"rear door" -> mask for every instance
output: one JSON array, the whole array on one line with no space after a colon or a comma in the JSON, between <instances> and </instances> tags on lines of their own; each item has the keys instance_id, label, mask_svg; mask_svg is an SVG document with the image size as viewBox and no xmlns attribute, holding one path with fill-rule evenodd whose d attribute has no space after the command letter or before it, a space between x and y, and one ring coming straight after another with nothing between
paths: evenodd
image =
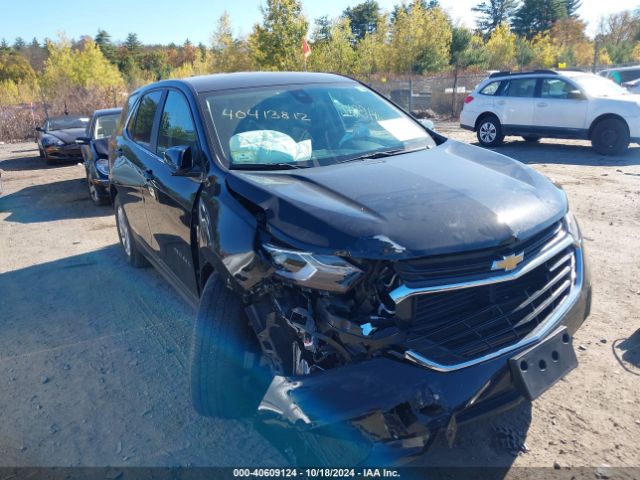
<instances>
[{"instance_id":1,"label":"rear door","mask_svg":"<svg viewBox=\"0 0 640 480\"><path fill-rule=\"evenodd\" d=\"M190 147L196 164L201 166L201 143L196 131L193 113L186 97L178 90L169 89L166 94L158 129L153 158L149 165L149 178L145 195L145 205L150 226L152 238L151 246L167 269L167 273L174 281L178 281L186 290L197 296L198 294L193 254L191 248L192 243L191 232L193 209L201 183L200 178L173 175L177 169L164 154L167 149L173 147ZM203 171L200 167L193 169Z\"/></svg>"},{"instance_id":2,"label":"rear door","mask_svg":"<svg viewBox=\"0 0 640 480\"><path fill-rule=\"evenodd\" d=\"M117 138L112 165L112 177L118 180L116 187L131 228L138 238L150 247L151 237L144 206L144 192L147 188L150 165L154 163L153 141L162 94L162 90L154 90L144 95L136 105L135 110L130 116L121 137Z\"/></svg>"},{"instance_id":3,"label":"rear door","mask_svg":"<svg viewBox=\"0 0 640 480\"><path fill-rule=\"evenodd\" d=\"M578 87L561 78L541 78L541 85L540 94L535 103L534 120L536 126L560 135L565 134L573 135L586 127L586 119L588 102L585 97L579 98L573 98L572 92L579 91Z\"/></svg>"},{"instance_id":4,"label":"rear door","mask_svg":"<svg viewBox=\"0 0 640 480\"><path fill-rule=\"evenodd\" d=\"M535 95L537 82L537 77L523 77L521 78L512 78L508 80L500 95L494 99L494 106L503 126L506 131L509 131L510 127L520 127L533 125Z\"/></svg>"}]
</instances>

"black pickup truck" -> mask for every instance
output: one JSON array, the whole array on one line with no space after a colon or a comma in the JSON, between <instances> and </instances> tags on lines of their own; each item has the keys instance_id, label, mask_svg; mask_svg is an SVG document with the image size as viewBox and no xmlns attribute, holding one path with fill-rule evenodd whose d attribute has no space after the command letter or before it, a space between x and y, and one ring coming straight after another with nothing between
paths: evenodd
<instances>
[{"instance_id":1,"label":"black pickup truck","mask_svg":"<svg viewBox=\"0 0 640 480\"><path fill-rule=\"evenodd\" d=\"M414 456L427 448L439 430L451 438L461 423L535 398L577 365L570 337L590 313L591 289L581 233L563 191L534 169L494 152L450 140L430 130L377 93L355 80L335 75L312 73L237 73L158 82L135 91L129 99L110 147L110 191L123 250L134 267L152 263L197 310L191 360L191 391L194 408L203 415L229 418L254 414L268 422L319 435L350 435L371 443L371 451Z\"/></svg>"}]
</instances>

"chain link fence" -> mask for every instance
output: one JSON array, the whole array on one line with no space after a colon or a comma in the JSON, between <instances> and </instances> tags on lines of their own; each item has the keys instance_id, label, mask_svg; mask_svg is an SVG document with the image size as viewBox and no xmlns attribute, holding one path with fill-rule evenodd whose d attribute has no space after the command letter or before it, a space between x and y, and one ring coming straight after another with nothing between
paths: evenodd
<instances>
[{"instance_id":1,"label":"chain link fence","mask_svg":"<svg viewBox=\"0 0 640 480\"><path fill-rule=\"evenodd\" d=\"M426 76L418 76L405 79L373 79L367 82L370 86L408 111L421 118L426 117L450 117L457 118L461 111L464 99L483 79L487 77L487 72L469 74L462 74L458 76L454 92L454 75Z\"/></svg>"}]
</instances>

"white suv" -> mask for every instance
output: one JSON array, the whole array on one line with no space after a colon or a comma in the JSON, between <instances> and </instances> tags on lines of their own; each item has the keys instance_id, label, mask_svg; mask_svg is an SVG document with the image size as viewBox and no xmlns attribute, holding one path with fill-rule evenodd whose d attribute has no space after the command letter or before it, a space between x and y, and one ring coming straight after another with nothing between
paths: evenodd
<instances>
[{"instance_id":1,"label":"white suv","mask_svg":"<svg viewBox=\"0 0 640 480\"><path fill-rule=\"evenodd\" d=\"M465 99L460 118L461 127L477 132L477 137L481 145L492 148L501 144L505 135L520 135L527 141L534 142L543 137L579 139L589 139L597 152L607 155L624 154L630 142L640 142L640 95L632 94L609 80L590 73L567 71L538 70L533 72L521 73L497 72L486 79Z\"/></svg>"}]
</instances>

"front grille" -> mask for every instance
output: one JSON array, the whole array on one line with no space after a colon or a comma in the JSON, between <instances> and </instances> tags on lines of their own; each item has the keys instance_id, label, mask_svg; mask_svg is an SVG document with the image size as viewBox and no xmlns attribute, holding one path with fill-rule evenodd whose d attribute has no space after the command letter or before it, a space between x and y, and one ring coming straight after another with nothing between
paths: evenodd
<instances>
[{"instance_id":1,"label":"front grille","mask_svg":"<svg viewBox=\"0 0 640 480\"><path fill-rule=\"evenodd\" d=\"M475 278L485 278L502 274L503 272L491 270L493 261L498 260L503 256L523 252L525 260L533 258L539 254L543 248L549 248L556 241L562 238L564 234L561 222L556 222L551 226L524 240L510 243L501 247L481 250L462 254L433 256L425 258L400 261L395 264L396 271L406 286L422 286L456 281L460 279L467 280Z\"/></svg>"},{"instance_id":2,"label":"front grille","mask_svg":"<svg viewBox=\"0 0 640 480\"><path fill-rule=\"evenodd\" d=\"M416 295L407 300L412 302L412 317L405 346L424 357L441 364L451 364L472 360L518 342L544 321L569 295L575 276L575 251L573 246L569 246L538 267L515 280L457 290Z\"/></svg>"}]
</instances>

